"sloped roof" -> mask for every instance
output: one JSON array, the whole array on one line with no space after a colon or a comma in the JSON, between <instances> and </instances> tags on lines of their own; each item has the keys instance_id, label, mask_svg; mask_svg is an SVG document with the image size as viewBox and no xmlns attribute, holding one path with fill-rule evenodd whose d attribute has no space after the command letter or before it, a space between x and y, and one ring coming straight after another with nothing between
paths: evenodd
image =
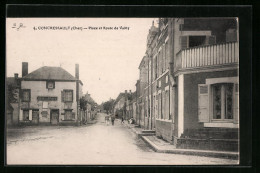
<instances>
[{"instance_id":1,"label":"sloped roof","mask_svg":"<svg viewBox=\"0 0 260 173\"><path fill-rule=\"evenodd\" d=\"M126 94L124 93L120 93L116 99L114 103L114 105L118 103L117 102Z\"/></svg>"},{"instance_id":2,"label":"sloped roof","mask_svg":"<svg viewBox=\"0 0 260 173\"><path fill-rule=\"evenodd\" d=\"M15 79L14 77L7 77L6 80L6 84L9 85L15 85L16 84Z\"/></svg>"},{"instance_id":3,"label":"sloped roof","mask_svg":"<svg viewBox=\"0 0 260 173\"><path fill-rule=\"evenodd\" d=\"M34 71L23 77L23 79L29 79L46 80L77 80L77 79L65 70L63 68L59 67L54 67L44 66Z\"/></svg>"},{"instance_id":4,"label":"sloped roof","mask_svg":"<svg viewBox=\"0 0 260 173\"><path fill-rule=\"evenodd\" d=\"M10 85L14 87L18 87L19 85L19 81L16 81L15 77L7 77L5 83L6 81L6 86ZM17 78L18 80L21 78Z\"/></svg>"}]
</instances>

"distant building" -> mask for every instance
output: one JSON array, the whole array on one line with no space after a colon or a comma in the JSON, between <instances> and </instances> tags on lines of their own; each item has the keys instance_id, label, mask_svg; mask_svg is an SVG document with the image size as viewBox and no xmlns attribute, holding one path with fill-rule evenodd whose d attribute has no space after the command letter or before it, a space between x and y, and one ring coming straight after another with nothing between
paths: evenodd
<instances>
[{"instance_id":1,"label":"distant building","mask_svg":"<svg viewBox=\"0 0 260 173\"><path fill-rule=\"evenodd\" d=\"M75 77L62 68L60 67L51 67L45 66L38 69L28 74L28 63L23 61L22 66L22 77L20 80L21 85L20 86L19 111L19 124L51 124L55 125L60 124L80 124L82 119L80 113L79 100L82 95L82 87L83 83L79 79L79 66L80 65L76 64L75 69Z\"/></svg>"},{"instance_id":2,"label":"distant building","mask_svg":"<svg viewBox=\"0 0 260 173\"><path fill-rule=\"evenodd\" d=\"M8 126L13 125L17 125L19 121L19 100L19 95L20 83L19 78L17 72L16 74L15 72L14 77L7 77L6 80L6 123Z\"/></svg>"}]
</instances>

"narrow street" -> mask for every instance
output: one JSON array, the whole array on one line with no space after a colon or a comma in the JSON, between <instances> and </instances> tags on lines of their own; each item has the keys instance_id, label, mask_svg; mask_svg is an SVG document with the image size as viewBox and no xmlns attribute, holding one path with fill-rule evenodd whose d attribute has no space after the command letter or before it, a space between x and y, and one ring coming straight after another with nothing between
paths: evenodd
<instances>
[{"instance_id":1,"label":"narrow street","mask_svg":"<svg viewBox=\"0 0 260 173\"><path fill-rule=\"evenodd\" d=\"M97 115L97 123L88 125L75 127L73 126L34 126L21 128L9 129L7 132L7 165L18 164L53 165L57 164L78 165L164 165L207 164L237 164L236 160L194 156L158 153L154 152L151 148L128 129L117 119L114 126L105 124L105 114L101 113Z\"/></svg>"}]
</instances>

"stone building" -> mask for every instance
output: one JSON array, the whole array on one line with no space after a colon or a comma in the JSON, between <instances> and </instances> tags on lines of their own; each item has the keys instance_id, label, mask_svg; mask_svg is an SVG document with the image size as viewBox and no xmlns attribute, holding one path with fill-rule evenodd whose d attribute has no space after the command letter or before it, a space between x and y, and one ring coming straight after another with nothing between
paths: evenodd
<instances>
[{"instance_id":1,"label":"stone building","mask_svg":"<svg viewBox=\"0 0 260 173\"><path fill-rule=\"evenodd\" d=\"M19 124L52 124L56 125L61 124L80 124L81 122L80 105L79 100L82 95L82 87L83 83L79 79L79 66L80 65L76 64L75 69L75 77L60 67L52 67L44 66L28 74L28 63L23 61L22 66L22 77L20 80L20 87L19 110Z\"/></svg>"}]
</instances>

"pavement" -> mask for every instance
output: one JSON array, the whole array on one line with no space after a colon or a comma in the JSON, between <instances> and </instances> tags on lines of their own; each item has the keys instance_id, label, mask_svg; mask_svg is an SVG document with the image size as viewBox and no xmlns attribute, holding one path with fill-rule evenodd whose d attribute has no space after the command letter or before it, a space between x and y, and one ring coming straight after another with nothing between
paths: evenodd
<instances>
[{"instance_id":1,"label":"pavement","mask_svg":"<svg viewBox=\"0 0 260 173\"><path fill-rule=\"evenodd\" d=\"M125 121L124 125L137 135L143 139L155 152L162 153L176 154L193 155L200 156L211 157L224 158L237 160L239 157L239 153L237 152L222 151L206 150L186 149L182 149L176 148L176 146L170 143L156 137L155 135L151 136L147 136L141 131L144 130L139 127L135 127L137 126L133 124L129 124L126 122Z\"/></svg>"}]
</instances>

